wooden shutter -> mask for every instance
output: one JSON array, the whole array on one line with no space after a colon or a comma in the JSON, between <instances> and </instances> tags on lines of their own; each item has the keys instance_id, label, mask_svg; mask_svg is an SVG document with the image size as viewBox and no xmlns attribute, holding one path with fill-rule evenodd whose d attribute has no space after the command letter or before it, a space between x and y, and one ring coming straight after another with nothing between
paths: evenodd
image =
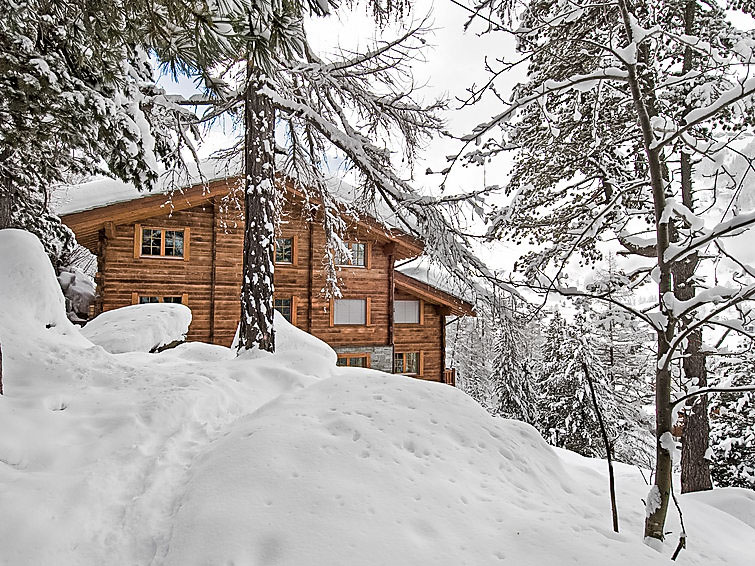
<instances>
[{"instance_id":1,"label":"wooden shutter","mask_svg":"<svg viewBox=\"0 0 755 566\"><path fill-rule=\"evenodd\" d=\"M296 266L298 263L298 236L292 236L292 265Z\"/></svg>"},{"instance_id":2,"label":"wooden shutter","mask_svg":"<svg viewBox=\"0 0 755 566\"><path fill-rule=\"evenodd\" d=\"M190 227L184 227L184 261L189 261L190 257Z\"/></svg>"},{"instance_id":3,"label":"wooden shutter","mask_svg":"<svg viewBox=\"0 0 755 566\"><path fill-rule=\"evenodd\" d=\"M424 351L420 351L419 354L419 375L422 376L424 375Z\"/></svg>"},{"instance_id":4,"label":"wooden shutter","mask_svg":"<svg viewBox=\"0 0 755 566\"><path fill-rule=\"evenodd\" d=\"M296 325L297 323L298 297L294 296L291 299L291 324Z\"/></svg>"},{"instance_id":5,"label":"wooden shutter","mask_svg":"<svg viewBox=\"0 0 755 566\"><path fill-rule=\"evenodd\" d=\"M138 304L138 293L136 292L132 292L131 295L131 304L134 305Z\"/></svg>"},{"instance_id":6,"label":"wooden shutter","mask_svg":"<svg viewBox=\"0 0 755 566\"><path fill-rule=\"evenodd\" d=\"M371 242L367 242L365 245L365 269L369 269L371 265L372 246Z\"/></svg>"},{"instance_id":7,"label":"wooden shutter","mask_svg":"<svg viewBox=\"0 0 755 566\"><path fill-rule=\"evenodd\" d=\"M366 309L365 316L365 322L366 326L370 326L372 325L371 318L371 298L367 296L366 300L366 304L365 309Z\"/></svg>"},{"instance_id":8,"label":"wooden shutter","mask_svg":"<svg viewBox=\"0 0 755 566\"><path fill-rule=\"evenodd\" d=\"M182 304L186 306L188 306L188 293L183 293L181 296Z\"/></svg>"},{"instance_id":9,"label":"wooden shutter","mask_svg":"<svg viewBox=\"0 0 755 566\"><path fill-rule=\"evenodd\" d=\"M334 300L331 296L329 303L329 324L331 327L334 326Z\"/></svg>"},{"instance_id":10,"label":"wooden shutter","mask_svg":"<svg viewBox=\"0 0 755 566\"><path fill-rule=\"evenodd\" d=\"M424 300L420 299L419 302L418 309L419 307L419 323L420 325L424 325L424 315L425 305Z\"/></svg>"},{"instance_id":11,"label":"wooden shutter","mask_svg":"<svg viewBox=\"0 0 755 566\"><path fill-rule=\"evenodd\" d=\"M141 254L141 247L142 231L141 224L134 224L134 258L139 258Z\"/></svg>"}]
</instances>

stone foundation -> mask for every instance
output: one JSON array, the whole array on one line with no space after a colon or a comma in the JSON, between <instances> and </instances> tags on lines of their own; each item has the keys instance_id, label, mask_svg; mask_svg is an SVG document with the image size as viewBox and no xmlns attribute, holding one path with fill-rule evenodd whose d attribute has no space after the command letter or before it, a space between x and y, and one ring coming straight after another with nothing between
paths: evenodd
<instances>
[{"instance_id":1,"label":"stone foundation","mask_svg":"<svg viewBox=\"0 0 755 566\"><path fill-rule=\"evenodd\" d=\"M393 346L349 346L347 347L333 347L338 354L353 353L366 353L370 354L370 368L391 373L393 368Z\"/></svg>"}]
</instances>

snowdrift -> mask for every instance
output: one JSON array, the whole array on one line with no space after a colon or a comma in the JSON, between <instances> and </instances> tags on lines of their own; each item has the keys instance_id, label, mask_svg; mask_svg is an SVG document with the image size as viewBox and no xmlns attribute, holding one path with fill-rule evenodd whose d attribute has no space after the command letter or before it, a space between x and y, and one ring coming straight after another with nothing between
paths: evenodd
<instances>
[{"instance_id":1,"label":"snowdrift","mask_svg":"<svg viewBox=\"0 0 755 566\"><path fill-rule=\"evenodd\" d=\"M81 333L95 344L102 346L105 350L111 353L140 352L150 352L167 345L184 340L192 318L190 309L183 304L160 303L152 303L128 306L101 313L81 329Z\"/></svg>"},{"instance_id":2,"label":"snowdrift","mask_svg":"<svg viewBox=\"0 0 755 566\"><path fill-rule=\"evenodd\" d=\"M27 233L0 230L0 308L14 315L0 317L6 396L0 398L0 507L6 520L0 521L0 565L128 565L436 565L667 564L677 538L672 534L662 555L641 544L646 488L637 469L618 466L621 535L611 532L604 462L550 449L530 426L491 417L465 395L450 387L357 368L336 368L332 349L277 318L279 352L274 355L253 352L237 358L228 348L190 342L158 354L139 352L113 354L87 340L65 317L62 294L40 245ZM681 497L691 546L680 555L679 564L751 564L755 543L752 515L755 499L743 490L720 490L703 496ZM668 530L678 533L677 521L671 513Z\"/></svg>"}]
</instances>

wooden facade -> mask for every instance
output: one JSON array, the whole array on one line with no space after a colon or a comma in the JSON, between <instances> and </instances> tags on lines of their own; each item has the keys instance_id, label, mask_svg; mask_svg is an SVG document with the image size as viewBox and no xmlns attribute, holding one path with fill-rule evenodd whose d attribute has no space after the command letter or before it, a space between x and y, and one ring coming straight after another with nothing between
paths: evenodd
<instances>
[{"instance_id":1,"label":"wooden facade","mask_svg":"<svg viewBox=\"0 0 755 566\"><path fill-rule=\"evenodd\" d=\"M346 239L357 246L361 265L339 266L340 287L344 297L338 304L322 292L326 285L324 263L326 236L318 220L306 220L298 193L289 187L286 191L279 236L282 249L275 266L275 301L293 324L330 344L338 352L341 365L360 365L410 374L421 379L449 382L449 374L445 365L445 316L473 314L470 304L394 270L394 262L414 257L422 253L422 243L401 232L392 231L370 219L352 222ZM61 219L74 231L79 242L98 256L98 313L143 301L179 301L191 308L193 318L187 339L230 346L238 324L243 242L243 216L229 199L234 180L218 180L205 187L191 187L166 205L166 194L154 195L64 215ZM410 322L394 321L395 305L405 305L415 318ZM177 238L183 243L180 255L172 246Z\"/></svg>"}]
</instances>

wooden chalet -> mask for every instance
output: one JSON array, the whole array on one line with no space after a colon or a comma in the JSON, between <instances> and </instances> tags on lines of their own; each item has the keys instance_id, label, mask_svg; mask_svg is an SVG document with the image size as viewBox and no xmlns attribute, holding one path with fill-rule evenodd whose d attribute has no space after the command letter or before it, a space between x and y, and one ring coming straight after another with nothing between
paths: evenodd
<instances>
[{"instance_id":1,"label":"wooden chalet","mask_svg":"<svg viewBox=\"0 0 755 566\"><path fill-rule=\"evenodd\" d=\"M320 222L305 220L301 195L288 185L275 252L275 306L291 323L325 341L337 351L340 365L361 366L454 384L455 372L445 365L445 342L446 316L473 315L472 305L444 291L394 269L396 263L421 255L423 243L404 233L390 229L370 217L351 222L347 236L353 256L340 267L342 299L326 299L322 291L326 285L323 262L326 239ZM165 193L143 195L134 193L117 202L71 207L60 212L63 222L73 230L79 242L98 257L97 285L98 297L93 314L133 304L148 302L179 302L191 307L193 318L187 339L230 346L238 324L243 240L243 207L234 206L232 196L236 178L227 178L189 188L168 200Z\"/></svg>"}]
</instances>

